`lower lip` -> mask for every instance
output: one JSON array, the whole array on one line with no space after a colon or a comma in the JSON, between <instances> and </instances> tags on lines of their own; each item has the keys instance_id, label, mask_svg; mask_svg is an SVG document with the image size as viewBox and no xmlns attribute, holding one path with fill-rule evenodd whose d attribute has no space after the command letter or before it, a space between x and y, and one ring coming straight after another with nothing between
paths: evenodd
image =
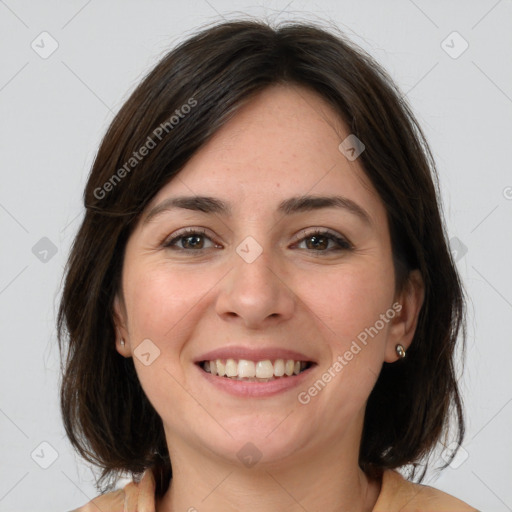
<instances>
[{"instance_id":1,"label":"lower lip","mask_svg":"<svg viewBox=\"0 0 512 512\"><path fill-rule=\"evenodd\" d=\"M277 378L275 380L266 382L254 382L238 380L224 377L215 376L210 373L205 371L197 364L195 365L202 376L211 384L221 390L238 397L270 397L290 390L302 384L308 377L310 372L316 365L314 364L297 375Z\"/></svg>"}]
</instances>

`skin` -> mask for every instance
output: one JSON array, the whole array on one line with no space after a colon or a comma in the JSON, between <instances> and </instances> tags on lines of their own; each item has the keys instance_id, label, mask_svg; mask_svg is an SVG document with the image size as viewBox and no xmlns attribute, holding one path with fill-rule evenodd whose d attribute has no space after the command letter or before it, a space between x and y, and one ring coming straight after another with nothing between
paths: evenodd
<instances>
[{"instance_id":1,"label":"skin","mask_svg":"<svg viewBox=\"0 0 512 512\"><path fill-rule=\"evenodd\" d=\"M380 481L369 480L357 463L366 402L384 362L394 363L398 358L395 348L399 342L407 349L412 339L423 300L423 284L417 271L411 273L409 284L400 293L396 290L389 229L384 205L357 160L349 161L337 147L350 134L331 107L311 91L294 86L279 85L268 88L252 99L192 158L179 175L158 192L144 214L165 199L177 195L209 195L232 203L233 217L181 209L161 213L146 223L140 221L127 244L120 292L115 299L116 323L119 335L115 348L125 357L132 357L143 389L163 421L174 476L167 494L157 504L157 512L197 510L205 511L371 511L380 491ZM241 398L229 395L200 379L193 360L211 349L235 345L289 348L306 354L318 363L304 386L267 398ZM307 390L358 337L397 302L403 307L308 404L298 403L297 392ZM277 204L291 196L304 195L344 195L368 213L369 224L347 210L332 207L285 216L276 212ZM336 241L317 248L303 229L325 228L349 240L354 248L335 251ZM190 238L178 240L174 249L162 246L184 227L204 228L206 234L191 250ZM263 249L260 257L248 264L235 250L248 235L254 238ZM252 442L263 455L257 464L247 469L236 455L247 442ZM146 367L133 352L147 338L160 350L160 355Z\"/></svg>"}]
</instances>

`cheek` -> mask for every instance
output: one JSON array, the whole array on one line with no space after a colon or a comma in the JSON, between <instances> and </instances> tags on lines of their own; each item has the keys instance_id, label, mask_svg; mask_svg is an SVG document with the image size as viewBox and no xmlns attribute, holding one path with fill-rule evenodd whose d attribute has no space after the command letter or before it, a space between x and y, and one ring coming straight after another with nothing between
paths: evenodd
<instances>
[{"instance_id":1,"label":"cheek","mask_svg":"<svg viewBox=\"0 0 512 512\"><path fill-rule=\"evenodd\" d=\"M182 331L194 315L194 311L201 308L201 301L208 289L208 281L201 272L190 273L178 271L159 264L153 268L145 267L126 275L127 305L131 332L138 338L149 338L167 346L168 342L173 339L179 338L178 333Z\"/></svg>"},{"instance_id":2,"label":"cheek","mask_svg":"<svg viewBox=\"0 0 512 512\"><path fill-rule=\"evenodd\" d=\"M323 281L316 280L315 295L310 295L308 305L317 317L316 328L321 334L321 341L328 350L330 356L321 367L318 377L324 384L314 384L311 388L303 390L306 395L305 399L316 400L317 413L322 417L332 417L334 423L344 417L347 422L363 407L376 381L383 363L390 318L394 318L393 301L393 283L386 274L378 271L372 272L367 269L363 272L340 272L338 276L331 276ZM389 321L382 320L382 315Z\"/></svg>"},{"instance_id":3,"label":"cheek","mask_svg":"<svg viewBox=\"0 0 512 512\"><path fill-rule=\"evenodd\" d=\"M187 386L186 374L181 364L183 351L192 335L199 317L203 315L203 304L206 304L209 279L202 272L186 272L158 263L153 266L147 265L138 267L132 266L125 275L126 304L128 312L130 336L134 351L133 360L140 383L148 399L160 416L168 420L171 414L178 413L183 410L190 398L184 391ZM150 339L157 348L150 346L149 351L158 354L149 365L144 364L143 359L139 359L137 347L142 341ZM187 423L174 417L173 423ZM178 418L187 418L187 414L177 414ZM200 418L199 409L197 413Z\"/></svg>"},{"instance_id":4,"label":"cheek","mask_svg":"<svg viewBox=\"0 0 512 512\"><path fill-rule=\"evenodd\" d=\"M373 326L386 311L391 308L394 294L393 272L379 265L372 266L368 265L349 268L341 268L321 276L316 275L314 280L308 280L301 285L302 290L301 295L308 306L322 322L333 344L342 350L347 341L354 339L367 328Z\"/></svg>"},{"instance_id":5,"label":"cheek","mask_svg":"<svg viewBox=\"0 0 512 512\"><path fill-rule=\"evenodd\" d=\"M389 323L381 320L381 316L391 309L387 319L393 318L394 273L377 261L373 266L366 261L364 266L339 267L335 272L331 267L328 273L308 279L301 284L301 297L307 297L306 306L314 313L315 329L319 337L319 341L327 350L316 379L309 387L300 390L299 400L301 404L311 404L319 423L318 427L324 431L325 437L339 438L339 425L350 422L362 411L379 375L383 360Z\"/></svg>"}]
</instances>

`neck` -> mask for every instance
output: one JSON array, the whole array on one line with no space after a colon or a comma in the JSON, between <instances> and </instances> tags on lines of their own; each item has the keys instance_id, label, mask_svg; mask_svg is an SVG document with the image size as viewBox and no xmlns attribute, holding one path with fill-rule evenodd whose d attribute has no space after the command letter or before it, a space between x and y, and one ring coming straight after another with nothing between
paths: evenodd
<instances>
[{"instance_id":1,"label":"neck","mask_svg":"<svg viewBox=\"0 0 512 512\"><path fill-rule=\"evenodd\" d=\"M156 512L186 511L191 512L237 512L249 510L253 512L275 512L285 510L292 512L316 511L331 512L371 512L380 492L380 480L370 480L360 468L357 459L359 442L336 447L329 443L322 449L318 445L302 451L300 456L291 456L278 461L263 463L263 459L251 468L243 468L239 463L191 449L172 442L173 449L172 456L173 477L168 490L164 496L156 505Z\"/></svg>"}]
</instances>

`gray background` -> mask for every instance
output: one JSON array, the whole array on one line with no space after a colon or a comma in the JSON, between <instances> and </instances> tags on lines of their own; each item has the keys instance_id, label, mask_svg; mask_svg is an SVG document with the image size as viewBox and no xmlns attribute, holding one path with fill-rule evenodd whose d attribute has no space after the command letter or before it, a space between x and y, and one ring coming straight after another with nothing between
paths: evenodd
<instances>
[{"instance_id":1,"label":"gray background","mask_svg":"<svg viewBox=\"0 0 512 512\"><path fill-rule=\"evenodd\" d=\"M0 0L0 140L1 162L0 212L1 231L0 306L2 356L0 360L0 436L1 440L0 507L2 511L65 511L83 504L96 495L91 468L75 455L66 439L58 406L59 357L54 326L63 269L73 237L83 216L82 191L97 147L110 121L141 78L171 46L186 37L199 25L244 13L274 20L299 19L332 21L380 61L405 92L427 135L439 167L448 232L458 259L457 264L470 297L467 360L462 385L468 422L463 458L440 474L430 471L425 481L486 511L512 511L512 444L510 433L512 418L511 338L512 320L512 275L510 268L512 248L512 175L509 156L512 140L512 2L508 0L429 2L424 0L368 1L279 1L262 3L224 0L160 1L97 1L39 2ZM57 41L58 49L47 57L53 40Z\"/></svg>"}]
</instances>

